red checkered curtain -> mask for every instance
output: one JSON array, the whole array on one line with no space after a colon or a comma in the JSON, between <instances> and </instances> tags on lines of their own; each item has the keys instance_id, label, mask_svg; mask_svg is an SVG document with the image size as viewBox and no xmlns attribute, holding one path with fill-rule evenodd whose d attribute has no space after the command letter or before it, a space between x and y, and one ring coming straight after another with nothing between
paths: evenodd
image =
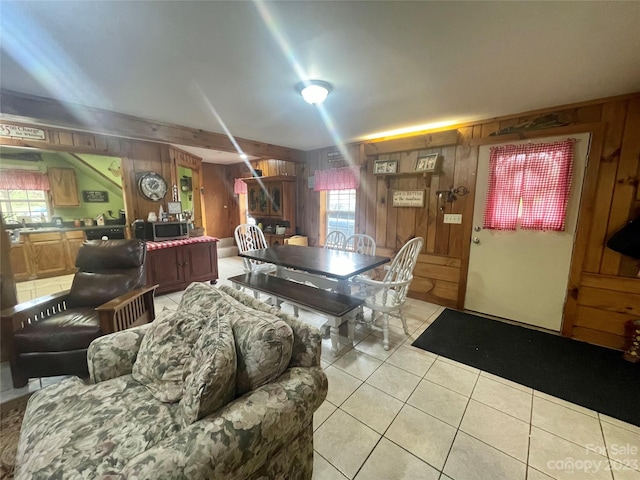
<instances>
[{"instance_id":1,"label":"red checkered curtain","mask_svg":"<svg viewBox=\"0 0 640 480\"><path fill-rule=\"evenodd\" d=\"M489 181L484 218L484 228L502 230L515 230L518 220L518 211L522 200L521 228L527 230L540 230L563 231L565 227L566 209L569 197L572 175L574 142L571 138L561 142L518 145L509 145L490 148Z\"/></svg>"},{"instance_id":2,"label":"red checkered curtain","mask_svg":"<svg viewBox=\"0 0 640 480\"><path fill-rule=\"evenodd\" d=\"M5 170L0 175L0 190L39 190L50 191L50 186L47 175L38 172L26 170Z\"/></svg>"},{"instance_id":3,"label":"red checkered curtain","mask_svg":"<svg viewBox=\"0 0 640 480\"><path fill-rule=\"evenodd\" d=\"M234 193L235 195L242 194L247 194L247 185L243 180L239 179L235 179L234 184Z\"/></svg>"},{"instance_id":4,"label":"red checkered curtain","mask_svg":"<svg viewBox=\"0 0 640 480\"><path fill-rule=\"evenodd\" d=\"M569 199L572 175L574 151L574 141L570 139L564 141L547 144L535 144L529 145L525 167L522 190L522 211L521 228L527 230L539 230L564 231L567 205Z\"/></svg>"},{"instance_id":5,"label":"red checkered curtain","mask_svg":"<svg viewBox=\"0 0 640 480\"><path fill-rule=\"evenodd\" d=\"M517 152L519 146L508 145L500 147L492 147L490 151L489 172L489 182L486 200L483 227L487 229L504 230L516 230L522 187L522 181L524 169L525 156L524 152Z\"/></svg>"},{"instance_id":6,"label":"red checkered curtain","mask_svg":"<svg viewBox=\"0 0 640 480\"><path fill-rule=\"evenodd\" d=\"M360 166L349 166L351 167L336 168L320 171L315 171L315 180L314 191L341 190L358 189L360 184Z\"/></svg>"}]
</instances>

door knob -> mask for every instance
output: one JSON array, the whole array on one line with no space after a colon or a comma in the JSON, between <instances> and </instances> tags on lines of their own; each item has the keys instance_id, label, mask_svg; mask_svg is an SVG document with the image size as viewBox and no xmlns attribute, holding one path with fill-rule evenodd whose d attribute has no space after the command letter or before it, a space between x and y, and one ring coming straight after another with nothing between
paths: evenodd
<instances>
[{"instance_id":1,"label":"door knob","mask_svg":"<svg viewBox=\"0 0 640 480\"><path fill-rule=\"evenodd\" d=\"M479 232L482 230L482 227L478 226L475 226L474 229L474 231Z\"/></svg>"},{"instance_id":2,"label":"door knob","mask_svg":"<svg viewBox=\"0 0 640 480\"><path fill-rule=\"evenodd\" d=\"M475 244L480 244L480 239L478 237L474 237L472 241Z\"/></svg>"}]
</instances>

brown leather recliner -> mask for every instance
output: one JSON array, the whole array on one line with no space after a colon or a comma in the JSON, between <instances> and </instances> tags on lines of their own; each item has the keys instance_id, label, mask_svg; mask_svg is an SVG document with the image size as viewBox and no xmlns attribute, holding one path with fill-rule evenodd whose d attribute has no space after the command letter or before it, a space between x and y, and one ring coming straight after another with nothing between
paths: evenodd
<instances>
[{"instance_id":1,"label":"brown leather recliner","mask_svg":"<svg viewBox=\"0 0 640 480\"><path fill-rule=\"evenodd\" d=\"M79 250L76 260L77 271L70 290L23 303L2 311L1 317L2 335L9 335L10 361L13 384L16 389L25 386L30 378L63 375L88 376L87 360L87 349L92 340L102 335L152 321L154 317L154 307L153 296L157 285L142 287L146 284L145 266L146 248L145 243L139 240L92 240L84 243Z\"/></svg>"}]
</instances>

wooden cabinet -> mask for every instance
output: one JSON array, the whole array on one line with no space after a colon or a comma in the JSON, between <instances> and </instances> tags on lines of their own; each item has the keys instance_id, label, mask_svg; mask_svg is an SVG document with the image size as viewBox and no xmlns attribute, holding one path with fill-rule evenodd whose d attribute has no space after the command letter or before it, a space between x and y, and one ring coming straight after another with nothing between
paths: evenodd
<instances>
[{"instance_id":1,"label":"wooden cabinet","mask_svg":"<svg viewBox=\"0 0 640 480\"><path fill-rule=\"evenodd\" d=\"M23 243L11 244L10 255L10 260L14 281L21 281L28 280L31 275L27 253L27 249Z\"/></svg>"},{"instance_id":2,"label":"wooden cabinet","mask_svg":"<svg viewBox=\"0 0 640 480\"><path fill-rule=\"evenodd\" d=\"M75 230L71 231L64 232L68 266L75 272L75 261L79 250L85 240L85 235L84 231L80 230Z\"/></svg>"},{"instance_id":3,"label":"wooden cabinet","mask_svg":"<svg viewBox=\"0 0 640 480\"><path fill-rule=\"evenodd\" d=\"M45 277L61 275L68 273L67 253L61 232L48 232L46 233L37 233L29 234L29 243L28 245L32 268L32 274L38 277Z\"/></svg>"},{"instance_id":4,"label":"wooden cabinet","mask_svg":"<svg viewBox=\"0 0 640 480\"><path fill-rule=\"evenodd\" d=\"M248 213L254 218L263 220L265 224L271 224L275 225L279 220L284 220L290 223L285 234L288 236L293 235L295 231L295 176L275 176L273 177L267 177L244 179L247 184L247 191Z\"/></svg>"},{"instance_id":5,"label":"wooden cabinet","mask_svg":"<svg viewBox=\"0 0 640 480\"><path fill-rule=\"evenodd\" d=\"M85 232L80 230L46 232L38 233L26 232L21 234L21 243L12 244L11 253L11 263L15 281L21 281L38 278L43 278L76 273L75 262L79 248L85 242Z\"/></svg>"},{"instance_id":6,"label":"wooden cabinet","mask_svg":"<svg viewBox=\"0 0 640 480\"><path fill-rule=\"evenodd\" d=\"M49 180L53 205L59 207L79 206L80 202L79 198L75 172L73 169L61 168L48 168L47 173Z\"/></svg>"},{"instance_id":7,"label":"wooden cabinet","mask_svg":"<svg viewBox=\"0 0 640 480\"><path fill-rule=\"evenodd\" d=\"M217 258L217 242L197 242L188 244L147 251L146 265L147 285L160 284L155 293L163 293L182 290L193 282L210 281L214 284L218 277Z\"/></svg>"}]
</instances>

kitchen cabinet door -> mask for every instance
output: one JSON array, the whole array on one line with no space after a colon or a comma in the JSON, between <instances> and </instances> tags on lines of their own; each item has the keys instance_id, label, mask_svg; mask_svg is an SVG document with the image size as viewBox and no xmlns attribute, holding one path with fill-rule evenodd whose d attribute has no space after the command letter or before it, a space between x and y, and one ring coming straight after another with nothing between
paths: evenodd
<instances>
[{"instance_id":1,"label":"kitchen cabinet door","mask_svg":"<svg viewBox=\"0 0 640 480\"><path fill-rule=\"evenodd\" d=\"M20 243L21 244L12 244L10 252L10 260L13 276L15 281L21 281L28 280L31 276L30 266L27 255L27 250L24 245Z\"/></svg>"},{"instance_id":2,"label":"kitchen cabinet door","mask_svg":"<svg viewBox=\"0 0 640 480\"><path fill-rule=\"evenodd\" d=\"M76 230L72 231L65 232L67 257L67 261L69 269L71 273L75 273L75 261L79 250L85 240L85 233L81 230Z\"/></svg>"},{"instance_id":3,"label":"kitchen cabinet door","mask_svg":"<svg viewBox=\"0 0 640 480\"><path fill-rule=\"evenodd\" d=\"M68 269L67 254L65 244L62 240L62 233L50 233L30 234L29 244L31 260L34 273L40 278L61 275L68 273Z\"/></svg>"},{"instance_id":4,"label":"kitchen cabinet door","mask_svg":"<svg viewBox=\"0 0 640 480\"><path fill-rule=\"evenodd\" d=\"M59 168L48 168L47 175L49 179L53 204L56 207L80 206L80 202L78 192L75 172L73 169Z\"/></svg>"}]
</instances>

